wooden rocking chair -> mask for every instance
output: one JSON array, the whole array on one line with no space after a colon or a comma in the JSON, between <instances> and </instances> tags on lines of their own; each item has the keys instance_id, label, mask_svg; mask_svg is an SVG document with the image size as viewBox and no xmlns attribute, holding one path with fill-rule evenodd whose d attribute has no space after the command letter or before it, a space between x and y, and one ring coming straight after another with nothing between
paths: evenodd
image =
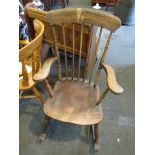
<instances>
[{"instance_id":1,"label":"wooden rocking chair","mask_svg":"<svg viewBox=\"0 0 155 155\"><path fill-rule=\"evenodd\" d=\"M119 19L113 15L107 13L103 11L89 9L79 8L68 8L64 9L61 9L48 12L47 16L47 20L50 24L53 31L52 32L54 35L54 46L55 52L57 59L57 64L58 80L53 90L53 98L48 98L44 105L44 111L46 115L50 118L65 122L71 123L79 125L92 126L94 130L93 134L95 138L94 141L95 150L99 150L99 124L103 118L103 113L102 109L101 102L109 91L115 94L120 94L123 92L123 88L117 83L114 70L111 66L105 64L105 60L112 33L116 31L120 27L121 23ZM66 38L67 34L64 27L68 23L72 25L72 70L73 71L69 72L69 66L66 49ZM86 54L86 60L84 66L84 72L82 72L81 58L83 38L84 25L90 26L91 29L90 34L89 41L84 43L88 45L88 50ZM103 29L109 30L109 35L99 63L99 67L95 70L96 62L96 57L98 52L98 48ZM65 64L60 58L59 50L58 46L57 37L55 31L56 26L59 26L62 30L62 37L64 44L64 54ZM90 55L90 51L94 26L98 26L100 30L95 49L93 62L89 62ZM100 71L102 70L106 71L107 77L107 86L103 92L100 92L99 86L97 84L98 79L100 75ZM80 24L81 33L79 42L80 46L79 53L77 57L75 54L75 41L77 39L75 33L75 24ZM35 81L40 81L44 79L44 70L40 70L34 77ZM91 68L90 73L88 73L88 64L92 64ZM63 73L62 66L65 66L65 74L61 74ZM79 57L78 58L78 62L76 65L75 58ZM87 78L87 74L90 74L89 78ZM46 121L46 128L48 123Z\"/></svg>"},{"instance_id":2,"label":"wooden rocking chair","mask_svg":"<svg viewBox=\"0 0 155 155\"><path fill-rule=\"evenodd\" d=\"M19 41L20 44L24 44L25 46L19 50L19 61L21 66L21 70L19 74L19 91L22 92L25 90L33 89L31 90L34 92L35 96L21 96L22 93L20 93L20 98L28 98L37 97L43 104L45 101L44 97L42 96L35 86L36 85L36 81L33 80L33 76L42 68L46 68L47 71L44 71L48 73L48 66L49 66L58 58L51 58L45 61L45 62L42 66L41 63L41 57L40 59L41 51L42 40L43 38L44 26L40 21L36 20L34 20L34 27L36 34L35 32L36 37L31 42L25 41ZM52 96L52 92L50 91L50 87L46 78L49 75L45 75L43 82L47 91L48 91L49 95Z\"/></svg>"}]
</instances>

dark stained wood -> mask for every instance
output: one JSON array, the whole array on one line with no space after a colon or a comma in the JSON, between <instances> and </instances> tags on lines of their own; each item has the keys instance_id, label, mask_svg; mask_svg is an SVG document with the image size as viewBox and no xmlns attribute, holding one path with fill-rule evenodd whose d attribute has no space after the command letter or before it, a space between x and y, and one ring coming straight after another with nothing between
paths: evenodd
<instances>
[{"instance_id":1,"label":"dark stained wood","mask_svg":"<svg viewBox=\"0 0 155 155\"><path fill-rule=\"evenodd\" d=\"M66 35L64 27L64 23L62 26L63 36L64 49L65 57L65 61L66 75L66 79L68 79L68 63L67 59L66 46Z\"/></svg>"},{"instance_id":2,"label":"dark stained wood","mask_svg":"<svg viewBox=\"0 0 155 155\"><path fill-rule=\"evenodd\" d=\"M119 18L104 11L102 11L86 8L67 8L63 9L59 9L59 11L55 10L49 11L47 15L47 19L51 25L56 25L64 23L69 23L73 22L76 23L76 22L80 23L91 24L95 24L96 26L103 27L110 31L114 32L120 27L121 23L120 19ZM62 15L63 13L63 17ZM98 20L99 19L101 20Z\"/></svg>"},{"instance_id":3,"label":"dark stained wood","mask_svg":"<svg viewBox=\"0 0 155 155\"><path fill-rule=\"evenodd\" d=\"M83 80L85 80L88 72L88 65L90 58L90 54L91 46L93 38L93 32L94 28L93 30L93 25L91 25L90 34L88 44L88 48L86 56L86 61L85 65L84 74Z\"/></svg>"},{"instance_id":4,"label":"dark stained wood","mask_svg":"<svg viewBox=\"0 0 155 155\"><path fill-rule=\"evenodd\" d=\"M46 138L48 126L50 122L50 117L49 117L46 115L44 115L44 122L41 135L39 136L39 140L40 144L42 142L44 142L45 138Z\"/></svg>"},{"instance_id":5,"label":"dark stained wood","mask_svg":"<svg viewBox=\"0 0 155 155\"><path fill-rule=\"evenodd\" d=\"M53 98L49 98L45 103L44 108L44 112L49 116L52 118L65 122L73 123L75 124L84 125L95 124L101 121L103 117L103 114L101 105L97 106L95 104L98 99L99 99L100 93L99 87L95 87L94 89L93 85L89 85L88 81L84 83L83 82L82 80L80 81L65 80L61 82L57 82L55 87L53 91L54 96Z\"/></svg>"},{"instance_id":6,"label":"dark stained wood","mask_svg":"<svg viewBox=\"0 0 155 155\"><path fill-rule=\"evenodd\" d=\"M27 24L28 22L28 28L29 26L30 33L33 39L34 33L33 25L32 23L33 19L37 19L41 21L44 24L45 28L44 32L44 36L43 40L53 46L54 46L54 36L53 31L50 25L47 20L47 16L48 12L44 11L38 10L37 9L28 7L29 8L25 8L25 12L24 12L26 19ZM70 23L66 24L64 24L65 32L67 34L66 37L66 51L70 53L74 52L73 51L72 38L72 24ZM83 44L81 56L84 57L86 56L86 54L88 47L86 43L89 39L90 27L89 25L84 25L83 34ZM80 24L74 24L75 26L75 50L75 54L78 55L79 53L80 46L79 41L80 36L81 32L80 28ZM58 37L57 40L59 49L64 50L64 44L62 36L58 34L63 34L62 29L58 29L56 28L56 35L62 37ZM59 26L55 26L57 27Z\"/></svg>"},{"instance_id":7,"label":"dark stained wood","mask_svg":"<svg viewBox=\"0 0 155 155\"><path fill-rule=\"evenodd\" d=\"M94 145L94 149L95 151L99 151L100 147L99 140L99 124L100 123L94 125L94 137L95 135L94 143L95 141Z\"/></svg>"},{"instance_id":8,"label":"dark stained wood","mask_svg":"<svg viewBox=\"0 0 155 155\"><path fill-rule=\"evenodd\" d=\"M74 60L75 59L74 56L75 42L75 25L76 24L72 23L73 27L72 30L73 28L72 32L73 31L72 33L73 37L72 35L73 39L73 47L72 60L72 81L74 77L74 65L75 67Z\"/></svg>"},{"instance_id":9,"label":"dark stained wood","mask_svg":"<svg viewBox=\"0 0 155 155\"><path fill-rule=\"evenodd\" d=\"M81 64L81 57L82 47L83 43L82 45L83 41L83 24L81 24L81 29L80 42L80 46L79 57L78 70L78 81L80 77L80 70L81 66L80 68Z\"/></svg>"},{"instance_id":10,"label":"dark stained wood","mask_svg":"<svg viewBox=\"0 0 155 155\"><path fill-rule=\"evenodd\" d=\"M99 37L98 37L95 51L93 62L92 61L93 64L91 69L90 78L89 82L91 82L92 77L94 68L96 62L97 52L98 54L98 49L99 45L102 32L102 28L100 28L100 30Z\"/></svg>"},{"instance_id":11,"label":"dark stained wood","mask_svg":"<svg viewBox=\"0 0 155 155\"><path fill-rule=\"evenodd\" d=\"M97 3L100 3L101 5L110 6L116 6L118 2L118 0L92 0L93 5Z\"/></svg>"},{"instance_id":12,"label":"dark stained wood","mask_svg":"<svg viewBox=\"0 0 155 155\"><path fill-rule=\"evenodd\" d=\"M47 79L45 79L44 82L45 87L51 98L52 96L53 98L53 90L52 90L50 85Z\"/></svg>"},{"instance_id":13,"label":"dark stained wood","mask_svg":"<svg viewBox=\"0 0 155 155\"><path fill-rule=\"evenodd\" d=\"M105 64L105 60L110 42L111 37L113 32L114 32L120 27L121 23L119 19L113 15L107 13L103 11L96 10L83 8L67 8L65 9L61 9L55 10L45 13L40 14L36 11L31 10L27 10L28 15L34 18L39 14L38 19L39 17L45 23L46 29L44 41L48 42L54 49L56 56L57 60L58 80L56 84L52 93L53 98L48 98L44 105L44 110L45 114L49 117L60 121L65 122L81 125L94 125L94 134L95 138L94 145L95 149L99 149L99 124L103 117L103 113L101 103L105 96L110 91L116 94L120 94L124 91L117 83L114 70L110 66ZM97 69L97 63L96 63L98 51L103 28L109 30L110 34L108 37L107 42L105 48L101 54L101 60ZM101 93L97 82L100 75L100 72L103 68L106 72L107 78L107 85L105 89ZM73 57L72 61L72 65L71 69L72 77L69 77L68 70L67 56L67 52L71 52ZM85 59L84 73L80 77L81 67L81 60L83 55ZM59 52L63 49L65 53L65 64L63 60L60 61L60 56ZM37 81L44 80L44 74L40 74L40 77L36 74L33 78ZM75 64L74 59L74 54L78 55L79 60L77 65ZM97 28L100 27L99 36L96 36L95 28ZM66 67L66 74L64 75L62 69L64 64ZM74 71L78 71L77 75L74 74ZM89 74L91 78L88 78L87 74ZM47 76L49 73L45 75Z\"/></svg>"}]
</instances>

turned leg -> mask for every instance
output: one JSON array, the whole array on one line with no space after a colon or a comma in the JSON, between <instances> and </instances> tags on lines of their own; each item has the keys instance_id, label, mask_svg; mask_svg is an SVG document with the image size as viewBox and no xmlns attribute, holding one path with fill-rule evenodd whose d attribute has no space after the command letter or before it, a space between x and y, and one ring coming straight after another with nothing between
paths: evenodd
<instances>
[{"instance_id":1,"label":"turned leg","mask_svg":"<svg viewBox=\"0 0 155 155\"><path fill-rule=\"evenodd\" d=\"M50 76L47 77L48 82L52 88L55 84L55 80L54 82Z\"/></svg>"},{"instance_id":2,"label":"turned leg","mask_svg":"<svg viewBox=\"0 0 155 155\"><path fill-rule=\"evenodd\" d=\"M32 88L32 90L37 97L41 102L42 103L44 104L45 100L45 99L41 94L36 88L34 85Z\"/></svg>"},{"instance_id":3,"label":"turned leg","mask_svg":"<svg viewBox=\"0 0 155 155\"><path fill-rule=\"evenodd\" d=\"M99 142L99 124L100 123L94 125L94 137L95 135L94 144L94 149L95 151L99 151L100 147Z\"/></svg>"},{"instance_id":4,"label":"turned leg","mask_svg":"<svg viewBox=\"0 0 155 155\"><path fill-rule=\"evenodd\" d=\"M47 79L44 80L44 85L48 93L51 98L53 97L53 92L49 83Z\"/></svg>"},{"instance_id":5,"label":"turned leg","mask_svg":"<svg viewBox=\"0 0 155 155\"><path fill-rule=\"evenodd\" d=\"M47 130L49 125L50 119L51 118L47 116L47 115L45 115L43 127L42 132L39 138L39 142L44 142L47 134Z\"/></svg>"}]
</instances>

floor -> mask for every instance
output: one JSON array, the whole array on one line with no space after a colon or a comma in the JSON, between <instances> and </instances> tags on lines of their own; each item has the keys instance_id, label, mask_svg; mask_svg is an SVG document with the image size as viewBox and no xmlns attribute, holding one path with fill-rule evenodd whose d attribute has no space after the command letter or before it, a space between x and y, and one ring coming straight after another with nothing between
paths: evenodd
<instances>
[{"instance_id":1,"label":"floor","mask_svg":"<svg viewBox=\"0 0 155 155\"><path fill-rule=\"evenodd\" d=\"M56 121L50 122L50 126L48 130L48 134L46 139L44 143L38 144L38 137L41 131L41 127L43 123L43 115L42 106L37 99L20 100L20 104L19 108L20 114L19 120L20 126L20 142L19 151L20 155L94 155L134 155L135 147L135 92L135 61L134 57L135 45L134 34L135 26L121 26L121 28L113 35L112 40L107 57L106 63L114 67L118 81L124 89L124 93L120 96L117 96L110 93L106 96L103 106L104 119L100 125L100 142L101 146L100 151L95 153L92 148L92 138L89 133L91 133L90 129L83 126L78 126L70 124L66 124L61 122ZM89 0L70 0L70 7L75 6L91 6ZM41 85L37 85L41 92L45 92ZM105 39L106 33L102 35L101 42ZM98 81L101 82L102 78ZM43 94L47 97L46 93ZM102 43L101 48L102 50Z\"/></svg>"}]
</instances>

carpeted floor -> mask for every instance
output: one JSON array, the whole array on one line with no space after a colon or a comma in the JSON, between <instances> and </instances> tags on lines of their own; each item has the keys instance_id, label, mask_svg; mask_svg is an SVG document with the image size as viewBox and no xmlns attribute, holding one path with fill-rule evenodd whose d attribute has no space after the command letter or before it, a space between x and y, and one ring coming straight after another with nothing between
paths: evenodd
<instances>
[{"instance_id":1,"label":"carpeted floor","mask_svg":"<svg viewBox=\"0 0 155 155\"><path fill-rule=\"evenodd\" d=\"M114 67L118 81L123 88L124 88L124 92L121 96L117 96L110 93L106 96L103 106L104 118L100 126L100 140L101 148L99 152L95 154L102 155L134 155L135 147L135 129L134 125L135 111L135 93L134 89L135 85L135 67L134 50L135 46L134 33L134 26L121 26L121 28L113 35L112 40L107 57L106 63ZM27 100L20 100L20 107L19 105L20 116L19 120L20 126L20 144L19 149L20 155L89 155L93 154L92 145L92 139L89 134L92 130L87 130L83 127L78 126L64 123L56 121L50 123L47 138L45 142L41 144L37 144L38 137L41 131L41 127L43 122L43 116L42 105L35 99L29 99ZM73 1L75 0L70 0L70 6L90 6L90 0L79 1L81 0ZM106 31L102 36L100 45L101 49L103 48L102 41L105 39ZM47 95L42 87L41 83L38 87L43 94L47 97ZM99 83L104 79L100 78ZM53 69L51 74L55 74L54 73Z\"/></svg>"}]
</instances>

